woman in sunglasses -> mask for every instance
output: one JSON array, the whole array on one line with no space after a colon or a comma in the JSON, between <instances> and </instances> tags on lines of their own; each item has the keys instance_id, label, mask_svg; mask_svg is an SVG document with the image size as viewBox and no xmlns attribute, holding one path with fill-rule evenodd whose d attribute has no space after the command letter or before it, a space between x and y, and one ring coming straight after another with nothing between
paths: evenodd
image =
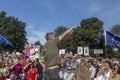
<instances>
[{"instance_id":1,"label":"woman in sunglasses","mask_svg":"<svg viewBox=\"0 0 120 80\"><path fill-rule=\"evenodd\" d=\"M67 70L67 71L66 73L65 71L64 78L63 80L74 80L74 73L72 71L72 66L69 66Z\"/></svg>"},{"instance_id":2,"label":"woman in sunglasses","mask_svg":"<svg viewBox=\"0 0 120 80\"><path fill-rule=\"evenodd\" d=\"M114 64L113 67L113 69L110 75L110 79L108 80L120 80L120 66L118 64Z\"/></svg>"}]
</instances>

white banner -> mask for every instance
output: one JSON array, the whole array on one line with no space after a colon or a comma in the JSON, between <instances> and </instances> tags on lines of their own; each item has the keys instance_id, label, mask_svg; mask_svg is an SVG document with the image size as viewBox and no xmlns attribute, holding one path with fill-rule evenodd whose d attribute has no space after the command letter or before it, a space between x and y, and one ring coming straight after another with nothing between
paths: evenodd
<instances>
[{"instance_id":1,"label":"white banner","mask_svg":"<svg viewBox=\"0 0 120 80\"><path fill-rule=\"evenodd\" d=\"M94 54L103 54L103 49L94 49Z\"/></svg>"},{"instance_id":2,"label":"white banner","mask_svg":"<svg viewBox=\"0 0 120 80\"><path fill-rule=\"evenodd\" d=\"M72 51L69 52L70 56L74 56L73 55Z\"/></svg>"},{"instance_id":3,"label":"white banner","mask_svg":"<svg viewBox=\"0 0 120 80\"><path fill-rule=\"evenodd\" d=\"M59 52L60 56L62 54L65 54L65 49L60 49Z\"/></svg>"},{"instance_id":4,"label":"white banner","mask_svg":"<svg viewBox=\"0 0 120 80\"><path fill-rule=\"evenodd\" d=\"M83 54L83 47L78 47L77 49L77 53L81 55Z\"/></svg>"},{"instance_id":5,"label":"white banner","mask_svg":"<svg viewBox=\"0 0 120 80\"><path fill-rule=\"evenodd\" d=\"M84 47L84 56L89 56L89 47Z\"/></svg>"}]
</instances>

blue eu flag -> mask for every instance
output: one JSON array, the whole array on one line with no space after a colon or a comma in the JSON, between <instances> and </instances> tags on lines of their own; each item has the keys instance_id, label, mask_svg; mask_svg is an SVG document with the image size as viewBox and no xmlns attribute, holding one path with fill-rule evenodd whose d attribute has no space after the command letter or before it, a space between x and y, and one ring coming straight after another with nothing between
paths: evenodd
<instances>
[{"instance_id":1,"label":"blue eu flag","mask_svg":"<svg viewBox=\"0 0 120 80\"><path fill-rule=\"evenodd\" d=\"M116 35L110 32L106 31L106 46L113 46L119 48L120 48L120 37L119 37Z\"/></svg>"}]
</instances>

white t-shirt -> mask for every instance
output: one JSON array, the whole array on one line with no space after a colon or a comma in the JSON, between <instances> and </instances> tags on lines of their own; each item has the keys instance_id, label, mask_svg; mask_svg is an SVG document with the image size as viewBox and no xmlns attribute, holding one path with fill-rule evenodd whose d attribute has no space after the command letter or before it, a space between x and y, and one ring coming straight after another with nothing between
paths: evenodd
<instances>
[{"instance_id":1,"label":"white t-shirt","mask_svg":"<svg viewBox=\"0 0 120 80\"><path fill-rule=\"evenodd\" d=\"M91 74L90 78L95 78L96 70L95 66L94 68L93 66L91 69Z\"/></svg>"},{"instance_id":2,"label":"white t-shirt","mask_svg":"<svg viewBox=\"0 0 120 80\"><path fill-rule=\"evenodd\" d=\"M67 74L69 73L65 72L64 77L64 79L68 78L72 78L73 80L74 76L74 73Z\"/></svg>"},{"instance_id":3,"label":"white t-shirt","mask_svg":"<svg viewBox=\"0 0 120 80\"><path fill-rule=\"evenodd\" d=\"M104 74L105 80L109 80L110 75L111 71L108 72Z\"/></svg>"},{"instance_id":4,"label":"white t-shirt","mask_svg":"<svg viewBox=\"0 0 120 80\"><path fill-rule=\"evenodd\" d=\"M81 59L77 59L76 61L80 64L81 63Z\"/></svg>"},{"instance_id":5,"label":"white t-shirt","mask_svg":"<svg viewBox=\"0 0 120 80\"><path fill-rule=\"evenodd\" d=\"M64 75L62 72L62 71L59 72L59 76L62 80Z\"/></svg>"},{"instance_id":6,"label":"white t-shirt","mask_svg":"<svg viewBox=\"0 0 120 80\"><path fill-rule=\"evenodd\" d=\"M93 80L105 80L104 76L102 75L98 76Z\"/></svg>"}]
</instances>

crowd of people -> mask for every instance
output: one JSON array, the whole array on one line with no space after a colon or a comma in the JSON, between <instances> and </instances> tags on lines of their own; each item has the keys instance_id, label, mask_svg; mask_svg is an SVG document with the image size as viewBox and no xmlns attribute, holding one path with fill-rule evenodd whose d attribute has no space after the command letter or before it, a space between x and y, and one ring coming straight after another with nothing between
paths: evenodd
<instances>
[{"instance_id":1,"label":"crowd of people","mask_svg":"<svg viewBox=\"0 0 120 80\"><path fill-rule=\"evenodd\" d=\"M120 59L114 58L103 58L99 57L95 58L91 57L88 57L81 59L83 61L79 64L82 65L87 68L89 69L90 75L90 80L120 80Z\"/></svg>"},{"instance_id":2,"label":"crowd of people","mask_svg":"<svg viewBox=\"0 0 120 80\"><path fill-rule=\"evenodd\" d=\"M99 58L87 57L83 57L77 54L72 55L72 56L68 54L63 55L65 56L61 55L60 54L61 61L59 74L60 80L76 80L76 73L77 65L83 65L88 68L91 74L90 76L91 80L120 80L120 59L112 58L113 59L108 58L104 58L98 57ZM29 59L30 60L25 60L24 54L16 55L13 56L5 54L0 54L0 80L44 80L44 71L45 67L44 56L41 55L39 58Z\"/></svg>"},{"instance_id":3,"label":"crowd of people","mask_svg":"<svg viewBox=\"0 0 120 80\"><path fill-rule=\"evenodd\" d=\"M24 54L20 54L19 56L17 55L13 55L15 56L4 54L0 54L0 80L35 80L39 79L37 80L42 80L43 74L43 65L44 57L41 56L40 58L35 58L33 61L32 59L26 60Z\"/></svg>"},{"instance_id":4,"label":"crowd of people","mask_svg":"<svg viewBox=\"0 0 120 80\"><path fill-rule=\"evenodd\" d=\"M19 55L13 54L15 55L7 54L0 54L0 80L76 80L76 74L80 73L78 74L83 74L80 72L78 70L78 65L81 65L87 69L88 71L90 79L87 80L120 80L120 59L112 58L113 59L108 58L104 58L96 57L98 58L90 57L86 57L79 55L75 53L72 55L65 53L67 54L61 54L57 53L59 52L58 46L57 48L59 42L65 38L71 31L75 29L76 26L74 26L72 27L64 32L64 33L57 37L54 36L56 35L52 32L48 32L45 36L45 37L47 41L44 46L42 52L42 54L38 57L34 57L36 56L34 55L39 53L37 52L34 53L36 54L28 54L29 50L29 47L26 47L26 51L24 51L28 53L22 53ZM36 50L32 49L32 53L33 52ZM31 56L33 57L30 57ZM81 75L78 75L79 76Z\"/></svg>"}]
</instances>

